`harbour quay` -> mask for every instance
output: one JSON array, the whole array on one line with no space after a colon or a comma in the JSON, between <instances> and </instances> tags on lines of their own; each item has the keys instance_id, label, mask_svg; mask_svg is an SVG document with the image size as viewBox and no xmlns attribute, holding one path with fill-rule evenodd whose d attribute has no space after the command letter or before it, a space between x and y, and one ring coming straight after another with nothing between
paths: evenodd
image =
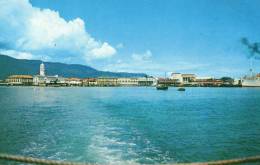
<instances>
[{"instance_id":1,"label":"harbour quay","mask_svg":"<svg viewBox=\"0 0 260 165\"><path fill-rule=\"evenodd\" d=\"M90 78L86 78L82 79L78 78L66 78L58 76L49 76L41 77L43 76L17 75L12 75L8 77L3 85L10 86L37 86L48 87L46 86L53 87L68 87L72 86L79 87L110 87L131 86L154 86L156 83L156 79L152 77L142 78L144 77L134 78L116 78L110 77ZM28 77L32 77L30 79L26 78Z\"/></svg>"},{"instance_id":2,"label":"harbour quay","mask_svg":"<svg viewBox=\"0 0 260 165\"><path fill-rule=\"evenodd\" d=\"M157 84L161 84L169 86L178 87L240 87L242 86L241 81L241 79L234 79L229 77L215 78L211 76L209 76L201 77L194 74L186 73L177 73L173 72L170 77L164 78L158 78L157 80Z\"/></svg>"},{"instance_id":3,"label":"harbour quay","mask_svg":"<svg viewBox=\"0 0 260 165\"><path fill-rule=\"evenodd\" d=\"M173 72L169 77L162 78L149 76L141 77L88 77L84 78L72 77L65 77L57 75L47 75L45 69L45 65L41 62L39 69L39 74L35 75L12 75L8 76L5 80L0 81L0 85L5 86L35 86L48 87L69 87L73 86L78 87L117 87L124 86L122 87L135 86L154 86L162 84L171 87L232 87L241 87L244 79L234 79L229 77L215 78L210 76L202 77L189 73L177 73Z\"/></svg>"},{"instance_id":4,"label":"harbour quay","mask_svg":"<svg viewBox=\"0 0 260 165\"><path fill-rule=\"evenodd\" d=\"M41 62L39 69L39 74L37 75L11 75L9 76L4 80L0 82L1 83L0 85L13 86L35 86L48 87L46 86L53 87L68 87L72 86L81 87L92 87L90 86L104 87L109 86L107 87L114 86L152 86L156 85L156 79L153 77L148 76L144 77L102 77L92 78L94 77L82 78L73 77L67 78L62 76L56 75L47 75L45 69L45 65Z\"/></svg>"}]
</instances>

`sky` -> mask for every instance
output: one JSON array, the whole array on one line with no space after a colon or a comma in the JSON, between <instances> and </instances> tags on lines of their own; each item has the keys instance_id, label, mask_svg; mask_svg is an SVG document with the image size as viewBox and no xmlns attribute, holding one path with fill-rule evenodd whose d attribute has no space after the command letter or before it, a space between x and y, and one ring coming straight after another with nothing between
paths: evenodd
<instances>
[{"instance_id":1,"label":"sky","mask_svg":"<svg viewBox=\"0 0 260 165\"><path fill-rule=\"evenodd\" d=\"M220 77L224 76L239 77L247 73L250 66L247 47L240 43L242 37L248 38L249 42L260 42L260 0L254 0L163 0L127 0L121 1L115 0L11 0L0 0L0 53L22 59L38 59L49 61L88 65L100 70L122 72L140 72L156 76L162 76L167 72L193 73L199 76L207 76ZM253 60L253 65L255 72L260 72L260 60Z\"/></svg>"}]
</instances>

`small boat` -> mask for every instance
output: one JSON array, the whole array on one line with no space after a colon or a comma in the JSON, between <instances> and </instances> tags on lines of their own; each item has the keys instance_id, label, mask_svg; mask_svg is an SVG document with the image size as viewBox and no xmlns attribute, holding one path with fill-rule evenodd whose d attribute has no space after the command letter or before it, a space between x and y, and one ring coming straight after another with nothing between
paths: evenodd
<instances>
[{"instance_id":1,"label":"small boat","mask_svg":"<svg viewBox=\"0 0 260 165\"><path fill-rule=\"evenodd\" d=\"M159 90L168 90L168 86L160 84L156 86L156 89Z\"/></svg>"},{"instance_id":2,"label":"small boat","mask_svg":"<svg viewBox=\"0 0 260 165\"><path fill-rule=\"evenodd\" d=\"M157 90L168 90L168 86L166 84L166 71L165 74L164 83L162 84L157 84L156 87Z\"/></svg>"},{"instance_id":3,"label":"small boat","mask_svg":"<svg viewBox=\"0 0 260 165\"><path fill-rule=\"evenodd\" d=\"M185 91L185 88L181 88L183 87L179 88L178 87L178 91Z\"/></svg>"}]
</instances>

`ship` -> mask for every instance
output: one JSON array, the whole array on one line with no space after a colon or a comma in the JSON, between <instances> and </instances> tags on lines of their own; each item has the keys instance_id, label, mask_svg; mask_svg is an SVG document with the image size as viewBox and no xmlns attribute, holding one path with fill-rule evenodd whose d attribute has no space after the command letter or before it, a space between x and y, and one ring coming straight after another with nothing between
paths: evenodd
<instances>
[{"instance_id":1,"label":"ship","mask_svg":"<svg viewBox=\"0 0 260 165\"><path fill-rule=\"evenodd\" d=\"M241 79L241 83L242 87L260 87L260 74L254 74L253 71L253 60L258 59L259 59L260 55L260 49L259 51L260 44L256 42L254 43L250 43L247 38L242 38L241 40L242 44L244 44L248 49L250 53L248 57L249 57L250 61L250 74L245 76Z\"/></svg>"},{"instance_id":2,"label":"ship","mask_svg":"<svg viewBox=\"0 0 260 165\"><path fill-rule=\"evenodd\" d=\"M247 76L246 76L242 78L241 83L243 88L244 87L260 87L260 74L255 75Z\"/></svg>"}]
</instances>

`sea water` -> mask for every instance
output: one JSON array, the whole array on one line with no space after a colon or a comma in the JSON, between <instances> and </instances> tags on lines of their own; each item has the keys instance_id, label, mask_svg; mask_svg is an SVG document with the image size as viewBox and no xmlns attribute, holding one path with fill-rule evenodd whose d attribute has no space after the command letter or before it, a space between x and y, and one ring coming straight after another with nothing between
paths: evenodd
<instances>
[{"instance_id":1,"label":"sea water","mask_svg":"<svg viewBox=\"0 0 260 165\"><path fill-rule=\"evenodd\" d=\"M74 87L70 88L18 87L0 87L0 152L49 159L103 164L108 163L114 164L119 163L166 163L187 162L208 161L258 155L260 151L260 88L186 88L186 92L180 92L175 88L171 88L167 91L159 91L152 87L92 87L88 88Z\"/></svg>"}]
</instances>

